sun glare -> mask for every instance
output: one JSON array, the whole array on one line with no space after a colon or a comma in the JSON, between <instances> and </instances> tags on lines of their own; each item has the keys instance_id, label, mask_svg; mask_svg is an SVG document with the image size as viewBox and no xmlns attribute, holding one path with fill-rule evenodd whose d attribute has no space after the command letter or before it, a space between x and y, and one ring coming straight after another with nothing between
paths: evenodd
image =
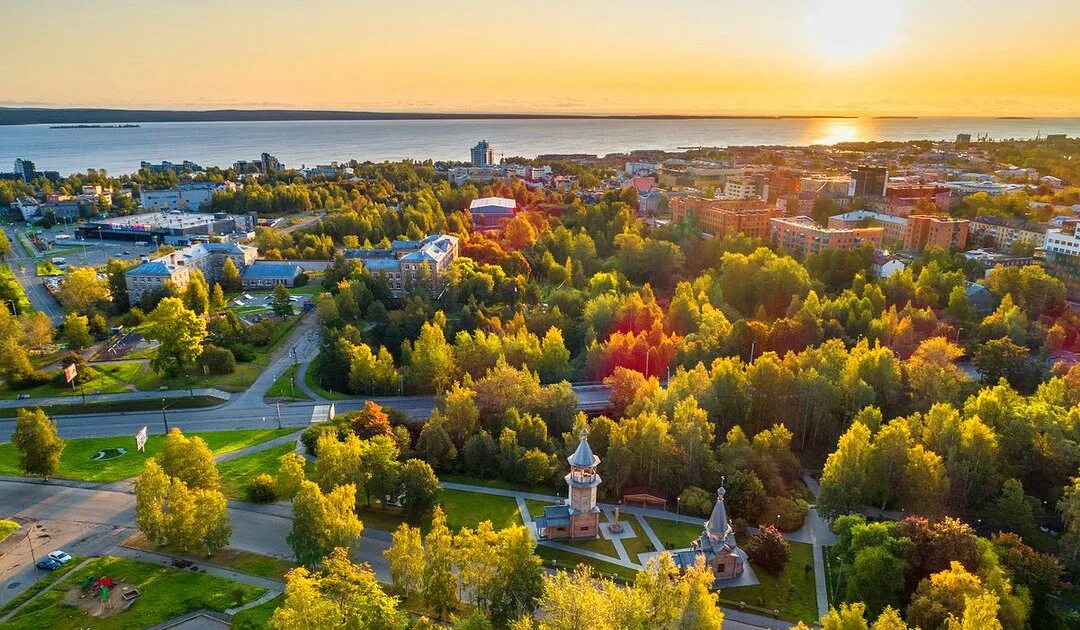
<instances>
[{"instance_id":1,"label":"sun glare","mask_svg":"<svg viewBox=\"0 0 1080 630\"><path fill-rule=\"evenodd\" d=\"M861 136L858 119L819 119L810 131L810 144L830 145L842 142L850 142L862 140Z\"/></svg>"},{"instance_id":2,"label":"sun glare","mask_svg":"<svg viewBox=\"0 0 1080 630\"><path fill-rule=\"evenodd\" d=\"M842 65L857 63L888 48L895 40L901 0L812 0L807 9L807 35L827 63Z\"/></svg>"}]
</instances>

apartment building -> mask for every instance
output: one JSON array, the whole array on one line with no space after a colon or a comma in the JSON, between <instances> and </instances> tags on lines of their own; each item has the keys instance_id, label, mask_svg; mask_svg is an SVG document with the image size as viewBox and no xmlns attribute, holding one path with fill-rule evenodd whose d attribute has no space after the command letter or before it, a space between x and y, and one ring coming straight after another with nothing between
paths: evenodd
<instances>
[{"instance_id":1,"label":"apartment building","mask_svg":"<svg viewBox=\"0 0 1080 630\"><path fill-rule=\"evenodd\" d=\"M1010 250L1015 244L1021 244L1032 247L1037 247L1042 245L1045 238L1046 230L1040 226L1002 218L994 216L982 216L971 221L969 228L969 241L981 247L992 247L1002 252Z\"/></svg>"},{"instance_id":2,"label":"apartment building","mask_svg":"<svg viewBox=\"0 0 1080 630\"><path fill-rule=\"evenodd\" d=\"M805 216L770 218L771 238L792 255L803 257L828 249L845 250L854 248L864 244L871 244L877 247L881 247L884 236L884 228L874 228L833 229L820 226L809 217Z\"/></svg>"},{"instance_id":3,"label":"apartment building","mask_svg":"<svg viewBox=\"0 0 1080 630\"><path fill-rule=\"evenodd\" d=\"M390 248L374 248L344 249L344 257L359 261L369 273L386 278L393 298L401 298L410 294L425 274L429 274L433 288L437 290L442 286L445 273L459 253L459 239L453 236L439 234L430 236L418 241L393 241Z\"/></svg>"},{"instance_id":4,"label":"apartment building","mask_svg":"<svg viewBox=\"0 0 1080 630\"><path fill-rule=\"evenodd\" d=\"M884 230L883 239L892 242L904 242L908 229L908 220L904 218L868 210L857 210L830 217L828 221L827 227L833 229L852 229L870 227L880 227Z\"/></svg>"},{"instance_id":5,"label":"apartment building","mask_svg":"<svg viewBox=\"0 0 1080 630\"><path fill-rule=\"evenodd\" d=\"M921 250L932 247L948 250L961 250L966 247L970 225L969 220L933 215L912 215L907 218L907 229L903 242L906 249Z\"/></svg>"},{"instance_id":6,"label":"apartment building","mask_svg":"<svg viewBox=\"0 0 1080 630\"><path fill-rule=\"evenodd\" d=\"M1080 300L1080 220L1073 219L1065 222L1061 228L1048 229L1044 237L1045 265L1047 272L1061 280L1065 284L1070 300Z\"/></svg>"},{"instance_id":7,"label":"apartment building","mask_svg":"<svg viewBox=\"0 0 1080 630\"><path fill-rule=\"evenodd\" d=\"M769 234L769 220L778 214L775 209L769 207L764 200L707 199L699 197L676 197L671 199L672 219L676 223L684 221L693 216L704 231L717 237L732 234L743 234L750 237L765 239Z\"/></svg>"}]
</instances>

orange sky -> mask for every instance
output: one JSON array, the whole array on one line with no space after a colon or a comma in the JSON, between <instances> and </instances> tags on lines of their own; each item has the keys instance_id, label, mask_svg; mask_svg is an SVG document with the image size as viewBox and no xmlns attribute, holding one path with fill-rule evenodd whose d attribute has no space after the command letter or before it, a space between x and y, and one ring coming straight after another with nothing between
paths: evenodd
<instances>
[{"instance_id":1,"label":"orange sky","mask_svg":"<svg viewBox=\"0 0 1080 630\"><path fill-rule=\"evenodd\" d=\"M414 111L605 113L948 115L1080 115L1080 3L1073 0L984 1L954 0L732 0L645 2L639 0L516 2L383 0L302 2L240 0L157 3L131 0L104 2L85 1L12 2L3 9L6 45L0 60L0 105L156 108L324 108Z\"/></svg>"}]
</instances>

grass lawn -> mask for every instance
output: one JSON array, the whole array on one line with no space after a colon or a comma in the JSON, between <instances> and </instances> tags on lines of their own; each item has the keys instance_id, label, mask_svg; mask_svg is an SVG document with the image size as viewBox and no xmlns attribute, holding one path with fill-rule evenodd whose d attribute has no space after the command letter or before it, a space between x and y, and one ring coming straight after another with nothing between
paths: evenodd
<instances>
[{"instance_id":1,"label":"grass lawn","mask_svg":"<svg viewBox=\"0 0 1080 630\"><path fill-rule=\"evenodd\" d=\"M10 520L0 519L0 542L2 542L6 539L19 528L18 523Z\"/></svg>"},{"instance_id":2,"label":"grass lawn","mask_svg":"<svg viewBox=\"0 0 1080 630\"><path fill-rule=\"evenodd\" d=\"M312 400L307 394L295 384L295 380L299 367L298 365L294 364L287 368L283 374L271 385L266 394L266 398L290 398L296 400Z\"/></svg>"},{"instance_id":3,"label":"grass lawn","mask_svg":"<svg viewBox=\"0 0 1080 630\"><path fill-rule=\"evenodd\" d=\"M403 523L407 522L400 510L392 509L383 509L376 507L371 507L361 504L357 506L356 512L358 517L364 525L366 531L367 528L382 530L388 532L393 532ZM423 528L427 530L427 524Z\"/></svg>"},{"instance_id":4,"label":"grass lawn","mask_svg":"<svg viewBox=\"0 0 1080 630\"><path fill-rule=\"evenodd\" d=\"M0 396L15 398L17 393L27 393L33 398L43 398L65 396L79 397L82 393L89 394L95 391L106 393L116 393L130 391L129 384L144 377L140 374L150 372L146 365L136 362L115 362L106 364L99 364L87 367L83 376L90 376L87 382L76 384L74 390L70 384L63 383L60 369L48 373L52 378L49 382L26 389L13 389L5 385L0 391Z\"/></svg>"},{"instance_id":5,"label":"grass lawn","mask_svg":"<svg viewBox=\"0 0 1080 630\"><path fill-rule=\"evenodd\" d=\"M142 594L128 610L99 619L92 618L78 608L62 604L68 590L61 585L41 596L7 623L5 627L31 629L67 627L105 629L129 629L146 628L176 616L201 608L222 611L237 604L254 600L264 593L265 589L195 572L111 557L97 558L83 569L72 572L65 585L77 585L88 576L108 575L123 579L125 583L135 585Z\"/></svg>"},{"instance_id":6,"label":"grass lawn","mask_svg":"<svg viewBox=\"0 0 1080 630\"><path fill-rule=\"evenodd\" d=\"M160 410L160 399L102 402L90 402L85 405L79 402L57 405L34 405L30 400L25 407L41 408L50 415L88 414L130 411ZM178 409L212 407L225 403L222 399L211 396L196 396L192 397L177 398L168 403L167 409ZM16 418L18 408L11 407L0 408L0 418Z\"/></svg>"},{"instance_id":7,"label":"grass lawn","mask_svg":"<svg viewBox=\"0 0 1080 630\"><path fill-rule=\"evenodd\" d=\"M635 532L635 537L622 539L622 543L632 561L639 562L638 554L656 551L650 540L644 533L638 523L636 517L629 515L620 515L620 522L630 530Z\"/></svg>"},{"instance_id":8,"label":"grass lawn","mask_svg":"<svg viewBox=\"0 0 1080 630\"><path fill-rule=\"evenodd\" d=\"M615 576L624 580L634 580L637 572L631 569L616 564L604 562L559 549L554 548L544 545L537 545L535 551L542 559L545 565L564 570L570 570L580 564L590 566L607 577Z\"/></svg>"},{"instance_id":9,"label":"grass lawn","mask_svg":"<svg viewBox=\"0 0 1080 630\"><path fill-rule=\"evenodd\" d=\"M278 580L283 580L286 573L297 565L291 561L237 549L228 548L208 557L204 554L193 554L171 549L166 550L169 555L182 556L197 562L204 562L233 569L239 572L266 578ZM145 536L139 531L123 541L122 546L146 550L155 551L161 549L146 540Z\"/></svg>"},{"instance_id":10,"label":"grass lawn","mask_svg":"<svg viewBox=\"0 0 1080 630\"><path fill-rule=\"evenodd\" d=\"M546 507L553 504L547 502L530 499L525 499L526 505L531 516L534 518L542 516Z\"/></svg>"},{"instance_id":11,"label":"grass lawn","mask_svg":"<svg viewBox=\"0 0 1080 630\"><path fill-rule=\"evenodd\" d=\"M350 398L349 394L342 393L324 388L318 381L316 377L322 358L320 351L311 361L305 374L305 383L317 394L329 400L340 400Z\"/></svg>"},{"instance_id":12,"label":"grass lawn","mask_svg":"<svg viewBox=\"0 0 1080 630\"><path fill-rule=\"evenodd\" d=\"M522 521L515 500L509 497L444 489L441 496L442 505L447 517L448 527L455 532L464 527L475 528L481 521L490 520L495 530L499 530L512 525L521 525Z\"/></svg>"},{"instance_id":13,"label":"grass lawn","mask_svg":"<svg viewBox=\"0 0 1080 630\"><path fill-rule=\"evenodd\" d=\"M150 435L144 453L136 450L133 436L68 439L61 458L60 468L57 477L96 482L112 482L136 476L140 473L146 460L160 450L164 440L164 435ZM215 454L226 453L287 434L295 429L259 429L193 433L204 439ZM18 452L12 443L0 443L0 474L17 475L21 473L18 467ZM92 462L91 457L103 450L113 458ZM117 448L127 449L126 453L119 455Z\"/></svg>"},{"instance_id":14,"label":"grass lawn","mask_svg":"<svg viewBox=\"0 0 1080 630\"><path fill-rule=\"evenodd\" d=\"M245 498L245 488L256 475L264 472L273 476L277 473L280 463L280 458L295 450L295 444L291 442L220 463L218 467L220 472L222 489L226 497L230 498L241 499Z\"/></svg>"},{"instance_id":15,"label":"grass lawn","mask_svg":"<svg viewBox=\"0 0 1080 630\"><path fill-rule=\"evenodd\" d=\"M236 630L255 630L269 627L269 621L275 610L284 603L284 595L280 595L257 606L243 610L236 614L232 619L232 628Z\"/></svg>"},{"instance_id":16,"label":"grass lawn","mask_svg":"<svg viewBox=\"0 0 1080 630\"><path fill-rule=\"evenodd\" d=\"M786 620L814 623L818 617L811 545L803 543L791 542L789 560L782 571L775 575L755 566L755 573L760 581L759 585L727 589L723 589L720 594L721 599L730 602L741 602L762 608L780 611L780 617ZM808 565L812 568L809 572L804 568Z\"/></svg>"},{"instance_id":17,"label":"grass lawn","mask_svg":"<svg viewBox=\"0 0 1080 630\"><path fill-rule=\"evenodd\" d=\"M36 275L40 277L45 276L58 276L63 275L63 271L60 268L50 261L39 261L36 266Z\"/></svg>"},{"instance_id":18,"label":"grass lawn","mask_svg":"<svg viewBox=\"0 0 1080 630\"><path fill-rule=\"evenodd\" d=\"M73 570L77 566L87 558L83 556L74 555L70 561L54 571L47 573L20 595L10 601L0 609L0 616L5 615L43 590L49 585L57 581Z\"/></svg>"},{"instance_id":19,"label":"grass lawn","mask_svg":"<svg viewBox=\"0 0 1080 630\"><path fill-rule=\"evenodd\" d=\"M687 547L691 541L696 539L702 533L702 526L676 521L646 516L646 521L663 544L667 550Z\"/></svg>"}]
</instances>

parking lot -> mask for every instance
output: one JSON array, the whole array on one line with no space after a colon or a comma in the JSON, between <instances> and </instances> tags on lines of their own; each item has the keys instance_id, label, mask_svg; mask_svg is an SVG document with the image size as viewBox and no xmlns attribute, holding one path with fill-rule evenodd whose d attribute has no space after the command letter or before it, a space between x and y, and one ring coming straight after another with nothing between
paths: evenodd
<instances>
[{"instance_id":1,"label":"parking lot","mask_svg":"<svg viewBox=\"0 0 1080 630\"><path fill-rule=\"evenodd\" d=\"M40 237L53 246L41 256L46 259L62 256L68 265L97 267L106 264L108 260L116 258L131 259L151 254L156 248L152 245L137 245L132 242L88 239L83 241L74 237L75 225L59 225L44 231Z\"/></svg>"}]
</instances>

